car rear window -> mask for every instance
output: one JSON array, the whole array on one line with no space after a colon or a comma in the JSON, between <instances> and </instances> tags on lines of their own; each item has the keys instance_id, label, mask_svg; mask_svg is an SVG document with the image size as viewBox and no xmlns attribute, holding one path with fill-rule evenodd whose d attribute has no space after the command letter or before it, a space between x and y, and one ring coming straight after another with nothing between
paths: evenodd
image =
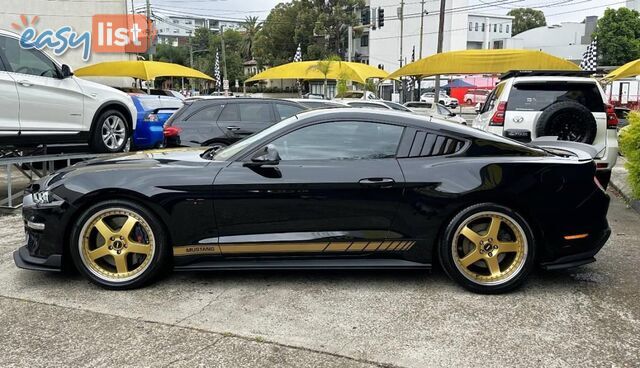
<instances>
[{"instance_id":1,"label":"car rear window","mask_svg":"<svg viewBox=\"0 0 640 368\"><path fill-rule=\"evenodd\" d=\"M509 96L507 106L507 110L512 111L542 111L554 103L564 101L574 101L581 104L593 112L604 112L604 104L598 88L595 83L517 83L513 88Z\"/></svg>"}]
</instances>

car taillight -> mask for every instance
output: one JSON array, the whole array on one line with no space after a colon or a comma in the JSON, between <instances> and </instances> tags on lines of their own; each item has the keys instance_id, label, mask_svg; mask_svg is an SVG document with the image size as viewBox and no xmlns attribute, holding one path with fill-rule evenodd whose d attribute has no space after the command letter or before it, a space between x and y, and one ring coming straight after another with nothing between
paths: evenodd
<instances>
[{"instance_id":1,"label":"car taillight","mask_svg":"<svg viewBox=\"0 0 640 368\"><path fill-rule=\"evenodd\" d=\"M506 109L507 105L506 101L505 101L498 103L497 109L491 118L490 121L489 125L492 126L502 126L504 125Z\"/></svg>"},{"instance_id":2,"label":"car taillight","mask_svg":"<svg viewBox=\"0 0 640 368\"><path fill-rule=\"evenodd\" d=\"M617 115L616 115L614 106L606 103L607 128L610 129L617 129L619 121Z\"/></svg>"},{"instance_id":3,"label":"car taillight","mask_svg":"<svg viewBox=\"0 0 640 368\"><path fill-rule=\"evenodd\" d=\"M179 136L179 135L182 130L181 128L169 126L165 126L163 130L163 133L165 137L174 137Z\"/></svg>"}]
</instances>

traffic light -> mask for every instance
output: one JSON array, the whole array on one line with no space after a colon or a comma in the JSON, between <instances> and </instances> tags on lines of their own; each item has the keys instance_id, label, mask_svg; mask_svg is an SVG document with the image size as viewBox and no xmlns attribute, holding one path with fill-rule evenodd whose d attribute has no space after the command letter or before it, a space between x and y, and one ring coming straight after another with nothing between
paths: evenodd
<instances>
[{"instance_id":1,"label":"traffic light","mask_svg":"<svg viewBox=\"0 0 640 368\"><path fill-rule=\"evenodd\" d=\"M361 24L364 25L369 25L370 23L370 9L369 7L365 7L365 8L361 10Z\"/></svg>"},{"instance_id":2,"label":"traffic light","mask_svg":"<svg viewBox=\"0 0 640 368\"><path fill-rule=\"evenodd\" d=\"M384 8L380 7L378 9L378 27L380 28L384 26Z\"/></svg>"}]
</instances>

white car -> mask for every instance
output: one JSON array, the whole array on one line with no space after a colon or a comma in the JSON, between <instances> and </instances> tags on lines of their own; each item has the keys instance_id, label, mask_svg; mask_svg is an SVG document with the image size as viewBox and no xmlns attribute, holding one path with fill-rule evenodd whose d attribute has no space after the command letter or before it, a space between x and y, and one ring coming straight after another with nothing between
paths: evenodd
<instances>
[{"instance_id":1,"label":"white car","mask_svg":"<svg viewBox=\"0 0 640 368\"><path fill-rule=\"evenodd\" d=\"M424 102L410 101L412 102L407 102L403 105L410 109L414 114L425 116L429 116L464 125L468 125L465 119L448 109L444 106L440 104L435 104L431 102Z\"/></svg>"},{"instance_id":2,"label":"white car","mask_svg":"<svg viewBox=\"0 0 640 368\"><path fill-rule=\"evenodd\" d=\"M487 95L492 91L485 89L469 89L464 96L463 101L468 105L473 105L477 103L484 103L486 100Z\"/></svg>"},{"instance_id":3,"label":"white car","mask_svg":"<svg viewBox=\"0 0 640 368\"><path fill-rule=\"evenodd\" d=\"M442 92L441 91L439 99L436 102L448 107L455 108L459 106L459 101L455 98L449 96ZM425 102L429 102L433 103L435 94L434 92L425 92L420 97L420 101Z\"/></svg>"},{"instance_id":4,"label":"white car","mask_svg":"<svg viewBox=\"0 0 640 368\"><path fill-rule=\"evenodd\" d=\"M379 100L379 99L373 92L367 91L359 91L351 90L345 92L341 94L337 94L334 98L335 100L346 99L350 99L371 100Z\"/></svg>"},{"instance_id":5,"label":"white car","mask_svg":"<svg viewBox=\"0 0 640 368\"><path fill-rule=\"evenodd\" d=\"M603 89L597 81L586 74L579 72L511 72L504 75L501 81L487 97L486 103L482 104L473 123L474 127L524 142L529 142L541 137L555 137L559 140L577 142L593 146L597 153L594 158L597 169L597 176L603 186L607 185L618 155L617 127L618 121L614 107L608 104Z\"/></svg>"},{"instance_id":6,"label":"white car","mask_svg":"<svg viewBox=\"0 0 640 368\"><path fill-rule=\"evenodd\" d=\"M393 102L384 100L367 101L363 100L344 100L345 103L351 107L360 108L376 109L400 111L409 113L413 112L410 109L398 103Z\"/></svg>"},{"instance_id":7,"label":"white car","mask_svg":"<svg viewBox=\"0 0 640 368\"><path fill-rule=\"evenodd\" d=\"M0 102L0 145L10 146L67 143L88 143L94 152L119 152L129 149L130 139L136 126L136 109L130 97L125 93L110 87L75 77L68 65L62 65L41 51L34 49L24 49L20 47L18 34L0 30Z\"/></svg>"}]
</instances>

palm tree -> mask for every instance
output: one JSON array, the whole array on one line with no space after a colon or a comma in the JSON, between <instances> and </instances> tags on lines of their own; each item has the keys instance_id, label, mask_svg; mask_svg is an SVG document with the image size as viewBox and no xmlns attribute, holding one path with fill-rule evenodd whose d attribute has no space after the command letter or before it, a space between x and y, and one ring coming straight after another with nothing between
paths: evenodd
<instances>
[{"instance_id":1,"label":"palm tree","mask_svg":"<svg viewBox=\"0 0 640 368\"><path fill-rule=\"evenodd\" d=\"M332 63L336 62L340 63L342 61L340 57L336 55L334 55L322 60L317 61L316 64L310 66L307 70L315 70L323 74L324 78L324 87L323 85L325 99L327 97L328 92L327 89L327 76L331 69Z\"/></svg>"},{"instance_id":2,"label":"palm tree","mask_svg":"<svg viewBox=\"0 0 640 368\"><path fill-rule=\"evenodd\" d=\"M250 60L253 59L253 52L254 44L258 35L262 28L262 22L259 22L257 16L250 16L245 18L245 20L241 26L243 30L243 42L241 47L241 51L246 60Z\"/></svg>"}]
</instances>

